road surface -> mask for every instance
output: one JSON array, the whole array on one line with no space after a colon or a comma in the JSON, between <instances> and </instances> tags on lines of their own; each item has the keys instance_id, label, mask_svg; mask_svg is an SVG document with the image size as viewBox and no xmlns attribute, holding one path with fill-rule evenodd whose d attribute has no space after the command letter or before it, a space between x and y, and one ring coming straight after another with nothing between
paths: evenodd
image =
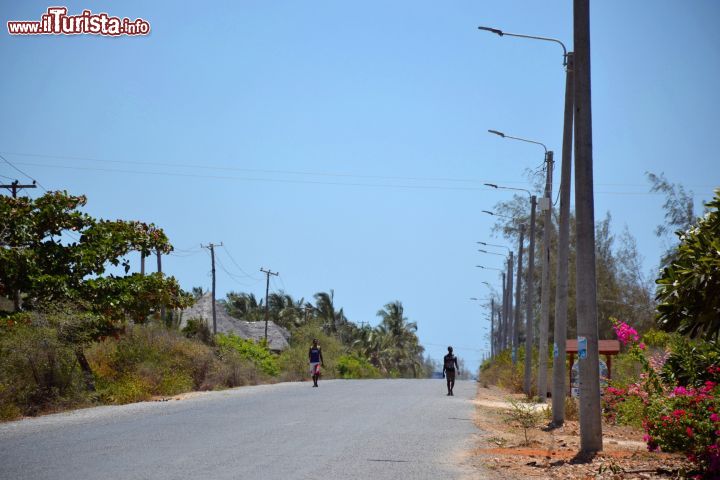
<instances>
[{"instance_id":1,"label":"road surface","mask_svg":"<svg viewBox=\"0 0 720 480\"><path fill-rule=\"evenodd\" d=\"M320 388L312 388L310 382L255 386L198 395L185 400L102 407L0 424L0 479L73 479L210 479L434 479L479 478L479 474L463 464L462 457L472 446L472 435L477 431L472 421L473 407L471 403L476 387L474 382L458 382L454 397L445 396L444 380L337 380L320 382Z\"/></svg>"}]
</instances>

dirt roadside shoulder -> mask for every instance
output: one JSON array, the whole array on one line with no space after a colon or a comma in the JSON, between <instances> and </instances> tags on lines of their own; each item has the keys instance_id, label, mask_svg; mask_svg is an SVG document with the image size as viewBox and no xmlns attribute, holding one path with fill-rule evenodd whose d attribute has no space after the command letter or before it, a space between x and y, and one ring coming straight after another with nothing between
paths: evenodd
<instances>
[{"instance_id":1,"label":"dirt roadside shoulder","mask_svg":"<svg viewBox=\"0 0 720 480\"><path fill-rule=\"evenodd\" d=\"M563 479L663 479L674 478L673 473L688 465L682 455L648 452L641 430L628 427L603 424L604 450L591 459L578 458L579 444L579 426L577 421L566 421L562 427L552 430L543 429L550 419L542 417L542 411L547 407L536 403L531 407L539 413L541 419L537 426L528 429L528 440L526 444L523 428L508 421L508 415L513 408L510 400L522 400L524 396L511 393L493 386L487 388L479 386L474 402L475 408L474 422L480 431L469 459L471 464L488 471L497 472L498 476L508 480L534 478Z\"/></svg>"}]
</instances>

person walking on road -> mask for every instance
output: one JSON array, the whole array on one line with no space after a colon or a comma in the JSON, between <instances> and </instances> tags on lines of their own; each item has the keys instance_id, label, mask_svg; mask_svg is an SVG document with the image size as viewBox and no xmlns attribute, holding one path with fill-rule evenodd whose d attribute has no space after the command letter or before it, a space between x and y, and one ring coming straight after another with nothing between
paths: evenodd
<instances>
[{"instance_id":1,"label":"person walking on road","mask_svg":"<svg viewBox=\"0 0 720 480\"><path fill-rule=\"evenodd\" d=\"M318 340L314 338L312 344L309 350L309 356L310 372L312 377L313 383L313 387L318 387L318 380L320 376L320 366L324 367L324 362L321 349L318 344Z\"/></svg>"},{"instance_id":2,"label":"person walking on road","mask_svg":"<svg viewBox=\"0 0 720 480\"><path fill-rule=\"evenodd\" d=\"M453 347L449 345L448 350L448 354L444 356L443 369L443 376L447 381L447 387L448 391L447 396L453 396L453 390L455 383L456 370L460 369L458 366L457 357L453 353Z\"/></svg>"}]
</instances>

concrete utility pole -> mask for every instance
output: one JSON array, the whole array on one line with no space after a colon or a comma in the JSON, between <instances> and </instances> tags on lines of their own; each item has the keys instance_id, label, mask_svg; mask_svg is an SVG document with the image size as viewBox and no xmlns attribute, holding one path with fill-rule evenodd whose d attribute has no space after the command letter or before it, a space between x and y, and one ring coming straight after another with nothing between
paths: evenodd
<instances>
[{"instance_id":1,"label":"concrete utility pole","mask_svg":"<svg viewBox=\"0 0 720 480\"><path fill-rule=\"evenodd\" d=\"M500 341L500 353L504 350L506 346L505 339L506 341L507 315L507 292L506 273L502 272L503 294L503 298L502 309L500 313L500 333L499 337Z\"/></svg>"},{"instance_id":2,"label":"concrete utility pole","mask_svg":"<svg viewBox=\"0 0 720 480\"><path fill-rule=\"evenodd\" d=\"M545 402L547 397L547 370L548 366L547 357L548 347L550 304L550 245L552 229L552 221L551 217L552 203L553 151L546 151L546 174L545 201L542 256L541 263L542 267L541 288L541 313L538 349L538 397L541 402Z\"/></svg>"},{"instance_id":3,"label":"concrete utility pole","mask_svg":"<svg viewBox=\"0 0 720 480\"><path fill-rule=\"evenodd\" d=\"M280 274L277 272L273 272L268 269L268 270L261 268L260 271L266 274L266 285L265 308L265 328L264 337L266 345L268 345L268 331L269 309L269 305L268 301L269 297L269 281L271 275L277 276Z\"/></svg>"},{"instance_id":4,"label":"concrete utility pole","mask_svg":"<svg viewBox=\"0 0 720 480\"><path fill-rule=\"evenodd\" d=\"M201 245L201 248L208 248L211 254L212 276L212 306L213 328L213 334L217 334L216 315L216 278L215 261L214 248L217 246L223 246L222 241L220 244L216 244L210 243L206 246Z\"/></svg>"},{"instance_id":5,"label":"concrete utility pole","mask_svg":"<svg viewBox=\"0 0 720 480\"><path fill-rule=\"evenodd\" d=\"M141 275L145 276L145 254L141 252L141 260L140 271Z\"/></svg>"},{"instance_id":6,"label":"concrete utility pole","mask_svg":"<svg viewBox=\"0 0 720 480\"><path fill-rule=\"evenodd\" d=\"M37 188L36 181L29 185L25 184L20 184L18 180L14 180L11 184L0 184L0 188L4 188L10 190L13 198L17 198L17 194L19 190L33 188ZM14 311L17 312L21 309L21 294L20 290L16 290L12 292L13 300Z\"/></svg>"},{"instance_id":7,"label":"concrete utility pole","mask_svg":"<svg viewBox=\"0 0 720 480\"><path fill-rule=\"evenodd\" d=\"M517 362L517 354L519 346L520 336L521 314L521 292L522 264L523 248L525 224L520 224L519 229L519 237L516 282L515 305L514 319L513 338L513 363Z\"/></svg>"},{"instance_id":8,"label":"concrete utility pole","mask_svg":"<svg viewBox=\"0 0 720 480\"><path fill-rule=\"evenodd\" d=\"M602 450L601 408L600 401L598 336L595 250L592 139L590 39L590 11L589 0L574 0L574 74L575 168L576 249L577 253L576 268L577 325L580 391L580 448L582 453L594 453Z\"/></svg>"},{"instance_id":9,"label":"concrete utility pole","mask_svg":"<svg viewBox=\"0 0 720 480\"><path fill-rule=\"evenodd\" d=\"M526 395L530 396L532 379L531 380L534 328L534 307L533 303L534 283L534 265L535 243L536 205L537 205L536 196L531 195L530 234L528 260L528 269L526 283L526 324L525 355L524 390Z\"/></svg>"},{"instance_id":10,"label":"concrete utility pole","mask_svg":"<svg viewBox=\"0 0 720 480\"><path fill-rule=\"evenodd\" d=\"M567 54L563 139L561 167L559 219L558 232L557 280L555 310L553 361L552 409L553 424L559 426L563 424L565 415L565 397L567 392L566 379L566 351L568 296L569 244L569 226L572 160L573 98L574 86L573 69L574 63L573 52Z\"/></svg>"},{"instance_id":11,"label":"concrete utility pole","mask_svg":"<svg viewBox=\"0 0 720 480\"><path fill-rule=\"evenodd\" d=\"M513 340L515 333L513 330L513 271L514 269L513 252L510 250L507 263L508 275L507 282L508 280L507 294L508 298L506 319L507 329L506 333L507 337L507 345L511 347L511 357L513 365L516 363L516 351L513 347L517 345Z\"/></svg>"},{"instance_id":12,"label":"concrete utility pole","mask_svg":"<svg viewBox=\"0 0 720 480\"><path fill-rule=\"evenodd\" d=\"M495 314L494 296L491 299L491 319L490 342L490 353L491 357L495 357L494 339L495 335L494 333L495 327L494 317L495 318L494 312Z\"/></svg>"}]
</instances>

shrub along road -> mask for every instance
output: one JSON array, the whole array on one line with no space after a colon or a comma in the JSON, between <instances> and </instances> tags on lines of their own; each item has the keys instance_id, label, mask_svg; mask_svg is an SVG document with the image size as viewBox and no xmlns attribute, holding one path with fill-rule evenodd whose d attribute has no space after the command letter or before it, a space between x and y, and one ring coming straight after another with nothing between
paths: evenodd
<instances>
[{"instance_id":1,"label":"shrub along road","mask_svg":"<svg viewBox=\"0 0 720 480\"><path fill-rule=\"evenodd\" d=\"M476 382L457 382L454 397L447 397L443 380L335 380L320 382L320 388L312 388L310 383L282 383L200 394L181 401L156 402L95 408L0 424L0 478L27 479L240 479L304 479L308 478L347 479L425 479L482 477L462 461L473 445L472 439L477 430L472 420Z\"/></svg>"}]
</instances>

